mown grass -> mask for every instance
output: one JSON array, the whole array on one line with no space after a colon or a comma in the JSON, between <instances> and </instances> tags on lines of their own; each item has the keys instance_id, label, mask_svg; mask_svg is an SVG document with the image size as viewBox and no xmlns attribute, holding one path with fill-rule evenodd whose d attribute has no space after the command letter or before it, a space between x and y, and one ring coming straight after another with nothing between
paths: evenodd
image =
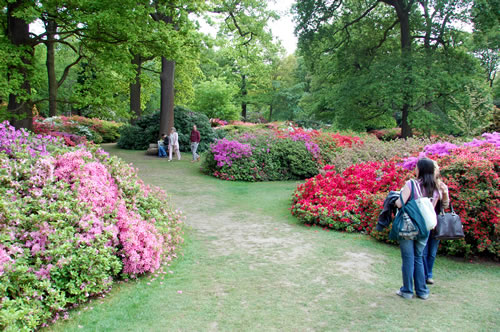
<instances>
[{"instance_id":1,"label":"mown grass","mask_svg":"<svg viewBox=\"0 0 500 332\"><path fill-rule=\"evenodd\" d=\"M393 331L410 330L453 331L494 331L500 326L500 269L499 264L438 257L435 269L436 284L432 286L430 300L404 300L394 295L401 283L399 248L378 242L363 235L324 231L320 228L300 226L289 213L290 196L297 183L291 182L257 183L225 182L200 174L198 164L189 163L189 154L183 155L184 161L169 163L163 159L147 157L141 152L119 150L109 145L106 149L138 167L143 181L165 188L171 195L173 203L184 211L187 218L186 242L182 250L183 255L169 267L165 275L144 277L132 282L117 284L105 299L97 299L71 312L69 320L52 326L51 331L335 331Z\"/></svg>"}]
</instances>

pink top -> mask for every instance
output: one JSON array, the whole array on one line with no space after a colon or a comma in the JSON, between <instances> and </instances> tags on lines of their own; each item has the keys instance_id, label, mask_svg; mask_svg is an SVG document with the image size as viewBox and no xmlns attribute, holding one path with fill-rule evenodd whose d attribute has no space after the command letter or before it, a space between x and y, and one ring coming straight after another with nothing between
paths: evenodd
<instances>
[{"instance_id":1,"label":"pink top","mask_svg":"<svg viewBox=\"0 0 500 332\"><path fill-rule=\"evenodd\" d=\"M438 200L441 199L441 195L438 189L435 189L433 196L431 199L431 200L433 203ZM421 182L420 180L415 180L415 182L419 185L420 189L420 192L425 196L427 196L426 191L425 193L425 188L422 187ZM416 188L414 188L413 194L415 199L421 197L418 189ZM413 180L408 180L405 185L406 186L411 190L411 181Z\"/></svg>"}]
</instances>

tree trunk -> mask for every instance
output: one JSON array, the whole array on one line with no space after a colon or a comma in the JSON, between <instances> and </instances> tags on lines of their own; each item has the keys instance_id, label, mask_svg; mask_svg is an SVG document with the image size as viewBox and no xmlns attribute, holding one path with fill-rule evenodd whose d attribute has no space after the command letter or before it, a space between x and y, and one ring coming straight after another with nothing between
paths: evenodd
<instances>
[{"instance_id":1,"label":"tree trunk","mask_svg":"<svg viewBox=\"0 0 500 332\"><path fill-rule=\"evenodd\" d=\"M242 75L242 88L241 86L242 102L241 106L242 108L242 117L245 122L247 118L247 104L246 97L248 93L246 85L246 75Z\"/></svg>"},{"instance_id":2,"label":"tree trunk","mask_svg":"<svg viewBox=\"0 0 500 332\"><path fill-rule=\"evenodd\" d=\"M55 69L55 46L57 30L57 24L54 20L49 20L46 25L47 39L45 43L47 49L46 62L48 77L49 101L49 117L56 116L57 110L57 94L58 86Z\"/></svg>"},{"instance_id":3,"label":"tree trunk","mask_svg":"<svg viewBox=\"0 0 500 332\"><path fill-rule=\"evenodd\" d=\"M174 125L174 91L175 61L168 60L164 57L162 57L161 60L162 67L160 76L161 84L161 94L160 117L160 130L159 134L161 135L162 133L169 134L171 129Z\"/></svg>"},{"instance_id":4,"label":"tree trunk","mask_svg":"<svg viewBox=\"0 0 500 332\"><path fill-rule=\"evenodd\" d=\"M136 71L135 82L130 84L130 110L134 116L131 120L132 125L140 118L142 114L141 107L141 83L140 78L141 72L142 60L140 55L135 54L132 60L132 64L136 66ZM163 89L163 83L162 86Z\"/></svg>"},{"instance_id":5,"label":"tree trunk","mask_svg":"<svg viewBox=\"0 0 500 332\"><path fill-rule=\"evenodd\" d=\"M273 108L272 103L269 108L269 116L268 121L271 122L272 120L272 116Z\"/></svg>"},{"instance_id":6,"label":"tree trunk","mask_svg":"<svg viewBox=\"0 0 500 332\"><path fill-rule=\"evenodd\" d=\"M402 114L402 122L401 126L403 138L412 137L412 132L408 120L409 111L412 100L412 96L411 92L412 86L412 81L411 77L412 71L412 60L410 28L410 24L409 20L410 16L411 6L406 4L407 1L399 0L394 5L400 24L401 46L401 54L404 71L403 86L403 98L404 102L401 110Z\"/></svg>"},{"instance_id":7,"label":"tree trunk","mask_svg":"<svg viewBox=\"0 0 500 332\"><path fill-rule=\"evenodd\" d=\"M31 43L29 33L29 24L21 18L15 17L16 12L19 7L22 11L23 6L26 1L20 0L12 3L8 3L7 8L7 32L8 38L12 45L22 50L21 57L22 65L10 65L9 68L8 80L16 80L20 78L21 82L18 93L12 92L9 94L7 110L10 116L12 125L16 128L21 128L32 129L32 121L33 117L31 105L27 101L31 93L31 89L28 74L28 68L31 64L34 49Z\"/></svg>"}]
</instances>

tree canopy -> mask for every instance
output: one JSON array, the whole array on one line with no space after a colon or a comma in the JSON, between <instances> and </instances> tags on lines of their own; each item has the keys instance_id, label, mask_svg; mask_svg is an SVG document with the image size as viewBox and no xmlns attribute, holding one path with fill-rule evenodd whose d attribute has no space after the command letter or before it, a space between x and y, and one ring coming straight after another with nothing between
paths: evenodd
<instances>
[{"instance_id":1,"label":"tree canopy","mask_svg":"<svg viewBox=\"0 0 500 332\"><path fill-rule=\"evenodd\" d=\"M286 120L320 120L342 129L366 130L399 126L406 138L415 130L429 134L434 131L467 136L488 129L497 130L500 91L498 77L500 42L499 0L297 0L293 8L299 45L296 54L287 55L273 34L269 22L279 17L264 0L218 0L92 1L74 0L66 3L50 0L3 0L0 18L0 119L9 119L15 126L30 128L33 115L76 114L120 121L135 121L143 115L161 109L161 131L168 131L174 120L174 104L185 105L210 117L259 121ZM215 34L208 34L199 19L211 24Z\"/></svg>"}]
</instances>

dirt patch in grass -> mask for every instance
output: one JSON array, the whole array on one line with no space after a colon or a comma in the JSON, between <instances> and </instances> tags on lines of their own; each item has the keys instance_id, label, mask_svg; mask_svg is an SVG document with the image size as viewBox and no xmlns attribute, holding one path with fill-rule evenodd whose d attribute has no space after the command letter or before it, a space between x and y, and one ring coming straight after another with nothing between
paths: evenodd
<instances>
[{"instance_id":1,"label":"dirt patch in grass","mask_svg":"<svg viewBox=\"0 0 500 332\"><path fill-rule=\"evenodd\" d=\"M377 277L374 271L374 265L379 259L379 261L384 258L380 257L376 258L368 253L362 252L349 252L348 250L345 254L341 261L340 261L335 264L337 269L340 273L345 274L358 279L372 285L376 283Z\"/></svg>"},{"instance_id":2,"label":"dirt patch in grass","mask_svg":"<svg viewBox=\"0 0 500 332\"><path fill-rule=\"evenodd\" d=\"M252 256L255 260L259 260L261 264L274 264L287 262L287 264L294 265L298 263L301 259L309 254L313 246L312 244L307 242L298 234L294 231L292 226L284 224L277 227L276 223L270 218L262 220L262 216L253 215L250 213L234 213L222 212L214 218L204 218L200 215L199 217L189 219L188 223L208 240L210 246L214 249L212 254L224 256L237 255L245 255Z\"/></svg>"}]
</instances>

